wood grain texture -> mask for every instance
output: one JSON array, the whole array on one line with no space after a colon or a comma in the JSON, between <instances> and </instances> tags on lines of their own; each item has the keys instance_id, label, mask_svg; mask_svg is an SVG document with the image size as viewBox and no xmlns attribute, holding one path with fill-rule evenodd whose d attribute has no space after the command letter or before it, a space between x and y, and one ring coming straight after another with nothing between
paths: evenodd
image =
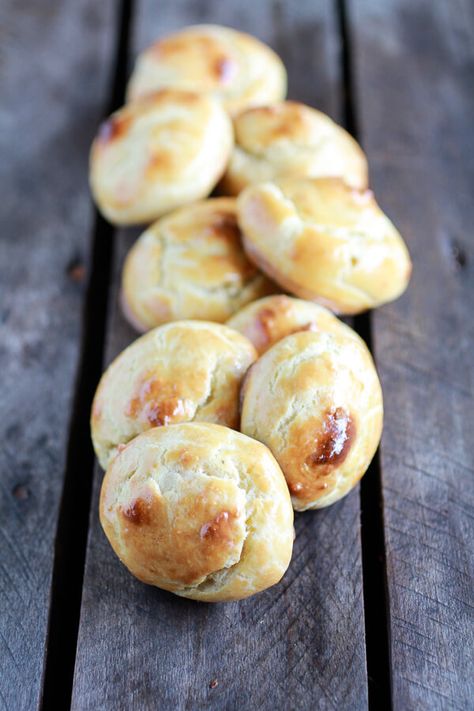
<instances>
[{"instance_id":1,"label":"wood grain texture","mask_svg":"<svg viewBox=\"0 0 474 711\"><path fill-rule=\"evenodd\" d=\"M297 536L291 568L280 585L245 602L214 605L198 604L143 585L133 579L114 556L98 523L97 503L102 474L96 471L72 705L74 709L239 709L344 709L355 711L367 708L367 687L364 636L358 491L328 510L298 515L296 524ZM148 0L138 5L135 46L139 50L160 34L192 22L209 21L241 27L269 41L281 55L289 68L291 95L309 102L339 118L341 89L337 65L338 42L332 3L210 2L155 3ZM108 333L108 362L136 336L125 323L117 305L121 263L135 236L125 230L118 237Z\"/></svg>"},{"instance_id":2,"label":"wood grain texture","mask_svg":"<svg viewBox=\"0 0 474 711\"><path fill-rule=\"evenodd\" d=\"M474 5L467 0L448 3L360 0L351 4L353 59L355 69L357 109L362 141L368 151L373 185L381 203L405 234L414 260L414 275L408 292L401 300L373 314L375 354L385 390L386 416L381 456L389 600L393 703L396 711L472 709L474 694L473 556L474 522L474 331L472 314L474 305L473 242L474 205L471 192L474 181Z\"/></svg>"},{"instance_id":3,"label":"wood grain texture","mask_svg":"<svg viewBox=\"0 0 474 711\"><path fill-rule=\"evenodd\" d=\"M70 410L80 347L81 315L87 272L89 241L93 215L86 181L88 146L100 114L109 77L111 2L97 4L92 0L36 3L30 0L21 3L3 2L0 14L0 178L2 185L0 224L0 369L2 376L0 410L0 709L35 709L39 703L46 639L55 532L64 472Z\"/></svg>"}]
</instances>

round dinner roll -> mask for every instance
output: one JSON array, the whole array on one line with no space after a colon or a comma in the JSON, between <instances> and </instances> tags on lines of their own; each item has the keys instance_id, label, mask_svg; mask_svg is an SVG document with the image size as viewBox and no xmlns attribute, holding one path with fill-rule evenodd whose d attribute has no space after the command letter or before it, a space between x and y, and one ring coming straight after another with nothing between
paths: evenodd
<instances>
[{"instance_id":1,"label":"round dinner roll","mask_svg":"<svg viewBox=\"0 0 474 711\"><path fill-rule=\"evenodd\" d=\"M359 188L366 188L368 183L368 170L366 158L358 143L342 128L326 115L306 105L291 100L267 106L261 106L243 112L234 119L235 146L219 189L226 194L236 195L247 186L251 184L293 177L342 177L348 185Z\"/></svg>"},{"instance_id":2,"label":"round dinner roll","mask_svg":"<svg viewBox=\"0 0 474 711\"><path fill-rule=\"evenodd\" d=\"M158 89L169 87L206 93L220 100L227 111L234 113L249 107L280 100L286 96L287 80L285 68L279 57L267 46L252 36L227 27L212 25L199 25L185 28L161 39L139 55L127 89L127 101L133 101Z\"/></svg>"},{"instance_id":3,"label":"round dinner roll","mask_svg":"<svg viewBox=\"0 0 474 711\"><path fill-rule=\"evenodd\" d=\"M290 562L293 542L293 512L287 487L281 470L271 453L264 445L228 428L206 423L185 423L151 430L138 436L112 461L103 481L100 502L100 519L109 542L125 566L140 580L188 598L211 602L242 599L273 585L282 578Z\"/></svg>"},{"instance_id":4,"label":"round dinner roll","mask_svg":"<svg viewBox=\"0 0 474 711\"><path fill-rule=\"evenodd\" d=\"M338 178L313 179L301 178L250 186L239 196L237 203L239 224L243 232L244 246L252 261L283 288L300 297L317 302L338 313L354 314L396 299L406 289L411 272L410 256L402 237L377 204L371 191L351 188Z\"/></svg>"},{"instance_id":5,"label":"round dinner roll","mask_svg":"<svg viewBox=\"0 0 474 711\"><path fill-rule=\"evenodd\" d=\"M104 470L119 449L140 433L153 427L194 420L212 422L237 428L239 415L239 392L242 378L258 355L248 339L227 326L203 321L177 321L152 330L132 343L111 364L102 377L94 398L91 417L91 426L94 449Z\"/></svg>"},{"instance_id":6,"label":"round dinner roll","mask_svg":"<svg viewBox=\"0 0 474 711\"><path fill-rule=\"evenodd\" d=\"M344 334L360 340L357 333L328 310L317 304L285 295L279 294L262 298L249 304L243 308L227 321L227 325L245 335L253 344L260 355L281 339L291 334L301 331L320 331Z\"/></svg>"},{"instance_id":7,"label":"round dinner roll","mask_svg":"<svg viewBox=\"0 0 474 711\"><path fill-rule=\"evenodd\" d=\"M301 332L285 337L267 351L250 369L245 379L242 391L241 431L266 444L279 462L287 481L295 509L300 511L328 506L341 498L351 490L366 471L379 443L383 421L383 404L380 384L370 353L362 341L341 333Z\"/></svg>"},{"instance_id":8,"label":"round dinner roll","mask_svg":"<svg viewBox=\"0 0 474 711\"><path fill-rule=\"evenodd\" d=\"M144 232L132 248L125 261L122 280L122 302L125 315L138 330L144 331L169 321L181 319L200 319L223 322L243 305L275 290L275 286L247 259L241 243L241 234L237 224L235 198L214 198L182 208L156 222Z\"/></svg>"},{"instance_id":9,"label":"round dinner roll","mask_svg":"<svg viewBox=\"0 0 474 711\"><path fill-rule=\"evenodd\" d=\"M133 104L125 106L116 112L101 126L92 146L90 162L90 180L93 196L101 212L113 223L120 225L150 222L175 208L207 196L220 178L226 166L233 143L232 125L221 105L211 97L190 92L167 89L155 93Z\"/></svg>"}]
</instances>

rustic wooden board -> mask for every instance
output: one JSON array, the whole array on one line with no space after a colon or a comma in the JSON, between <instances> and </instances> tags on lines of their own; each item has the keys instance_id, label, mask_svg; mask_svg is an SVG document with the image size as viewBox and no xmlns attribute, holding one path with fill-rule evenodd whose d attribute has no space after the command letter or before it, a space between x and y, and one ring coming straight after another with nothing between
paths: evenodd
<instances>
[{"instance_id":1,"label":"rustic wooden board","mask_svg":"<svg viewBox=\"0 0 474 711\"><path fill-rule=\"evenodd\" d=\"M373 314L375 352L385 391L386 419L381 455L389 601L393 704L396 711L466 709L473 707L474 691L473 659L474 653L473 596L474 482L474 333L472 316L474 304L473 250L474 118L474 5L468 0L447 3L359 0L353 3L352 57L356 70L356 104L362 140L369 154L373 184L381 202L406 235L414 260L414 274L410 289L400 301Z\"/></svg>"},{"instance_id":2,"label":"rustic wooden board","mask_svg":"<svg viewBox=\"0 0 474 711\"><path fill-rule=\"evenodd\" d=\"M215 605L197 604L143 585L133 579L114 556L100 528L97 515L97 501L102 475L97 469L87 557L72 706L77 710L130 708L215 709L293 708L298 709L366 709L367 699L358 490L330 510L297 516L295 553L289 572L278 586L248 601ZM221 2L189 2L157 4L147 0L139 5L136 21L136 48L142 48L158 34L191 22L210 21L242 27L270 42L282 55L290 71L291 95L310 102L338 117L340 113L341 87L337 61L338 41L332 2L312 3L241 2L232 6ZM136 336L124 322L116 303L122 259L135 236L123 231L119 236L111 296L107 362ZM218 686L209 686L216 678Z\"/></svg>"},{"instance_id":3,"label":"rustic wooden board","mask_svg":"<svg viewBox=\"0 0 474 711\"><path fill-rule=\"evenodd\" d=\"M10 0L0 10L1 63L0 76L0 173L3 191L0 220L0 298L2 395L0 399L0 561L0 709L33 709L38 706L44 662L55 533L65 465L69 421L76 369L80 352L81 319L93 218L86 180L88 146L103 105L108 80L112 2L98 4L91 0L37 3L30 0L18 4Z\"/></svg>"}]
</instances>

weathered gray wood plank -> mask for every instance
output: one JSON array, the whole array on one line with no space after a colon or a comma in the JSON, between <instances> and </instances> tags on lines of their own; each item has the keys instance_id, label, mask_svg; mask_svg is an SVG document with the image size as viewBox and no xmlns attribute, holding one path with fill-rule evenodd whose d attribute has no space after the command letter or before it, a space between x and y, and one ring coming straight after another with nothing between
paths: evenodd
<instances>
[{"instance_id":1,"label":"weathered gray wood plank","mask_svg":"<svg viewBox=\"0 0 474 711\"><path fill-rule=\"evenodd\" d=\"M414 275L409 291L400 301L373 314L375 354L385 390L386 418L381 454L390 620L393 701L396 711L464 709L472 708L474 696L473 658L474 654L474 567L472 543L474 539L474 332L472 315L474 304L473 186L474 182L474 5L468 0L447 3L363 0L351 4L353 24L353 60L355 64L357 109L362 141L370 157L372 182L381 202L406 235L414 260Z\"/></svg>"},{"instance_id":2,"label":"weathered gray wood plank","mask_svg":"<svg viewBox=\"0 0 474 711\"><path fill-rule=\"evenodd\" d=\"M359 524L359 498L357 490L343 502L323 512L298 515L296 544L292 565L284 580L275 588L247 601L214 606L194 603L145 586L134 580L115 558L101 530L97 515L97 501L102 475L96 472L73 697L73 709L235 709L345 709L357 711L367 707L367 696ZM271 43L282 55L289 69L292 96L309 102L339 117L341 91L337 60L338 39L332 3L218 2L155 3L147 0L139 5L136 21L136 48L142 48L159 34L188 23L207 21L233 25L255 33ZM134 237L129 232L120 233L111 294L112 308L108 331L107 361L136 336L123 320L116 303L121 262ZM209 685L216 678L219 684L213 688Z\"/></svg>"},{"instance_id":3,"label":"weathered gray wood plank","mask_svg":"<svg viewBox=\"0 0 474 711\"><path fill-rule=\"evenodd\" d=\"M87 188L87 156L89 143L104 103L111 59L112 2L97 4L92 0L35 2L6 0L0 11L0 180L3 188L0 212L0 367L2 386L0 410L0 709L35 709L39 703L44 662L55 533L64 472L70 410L80 347L81 316L93 214Z\"/></svg>"}]
</instances>

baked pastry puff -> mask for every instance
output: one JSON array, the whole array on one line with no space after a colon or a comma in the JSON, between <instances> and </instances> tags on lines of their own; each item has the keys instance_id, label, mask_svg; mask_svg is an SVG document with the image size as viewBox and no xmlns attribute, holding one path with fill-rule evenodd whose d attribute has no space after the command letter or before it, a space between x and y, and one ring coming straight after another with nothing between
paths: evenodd
<instances>
[{"instance_id":1,"label":"baked pastry puff","mask_svg":"<svg viewBox=\"0 0 474 711\"><path fill-rule=\"evenodd\" d=\"M411 272L411 260L406 246L400 234L377 204L371 191L351 188L338 178L295 178L273 183L266 183L250 186L242 192L237 201L238 221L243 234L244 248L254 263L284 289L302 298L317 302L340 314L354 314L383 304L399 297L407 287Z\"/></svg>"},{"instance_id":2,"label":"baked pastry puff","mask_svg":"<svg viewBox=\"0 0 474 711\"><path fill-rule=\"evenodd\" d=\"M287 81L285 68L279 57L266 45L252 36L228 27L213 25L198 25L185 28L159 40L139 55L127 89L127 101L134 101L158 89L169 87L200 92L216 97L228 112L233 113L249 107L279 100L285 98Z\"/></svg>"},{"instance_id":3,"label":"baked pastry puff","mask_svg":"<svg viewBox=\"0 0 474 711\"><path fill-rule=\"evenodd\" d=\"M257 356L254 346L241 334L224 325L199 321L177 321L153 330L136 340L115 359L102 376L94 398L91 417L91 429L94 449L104 470L119 450L138 434L153 427L195 420L216 423L238 428L240 384L244 375Z\"/></svg>"},{"instance_id":4,"label":"baked pastry puff","mask_svg":"<svg viewBox=\"0 0 474 711\"><path fill-rule=\"evenodd\" d=\"M234 117L235 145L227 168L219 188L224 194L236 195L247 186L252 184L295 177L342 177L348 185L358 188L366 188L368 183L368 170L366 157L358 144L351 135L324 113L298 102L287 101L253 108Z\"/></svg>"},{"instance_id":5,"label":"baked pastry puff","mask_svg":"<svg viewBox=\"0 0 474 711\"><path fill-rule=\"evenodd\" d=\"M209 423L184 423L151 430L135 437L110 464L103 482L100 501L100 520L110 544L122 562L139 580L188 598L211 602L242 599L279 582L289 565L293 543L293 510L284 477L274 457L264 445L228 428Z\"/></svg>"},{"instance_id":6,"label":"baked pastry puff","mask_svg":"<svg viewBox=\"0 0 474 711\"><path fill-rule=\"evenodd\" d=\"M249 302L275 290L275 286L247 259L241 243L241 234L237 224L235 198L213 198L184 207L159 220L147 229L135 243L125 261L122 279L122 302L124 313L132 325L140 331L145 331L166 322L181 319L200 319L221 322L225 321L238 309Z\"/></svg>"},{"instance_id":7,"label":"baked pastry puff","mask_svg":"<svg viewBox=\"0 0 474 711\"><path fill-rule=\"evenodd\" d=\"M294 508L299 511L325 507L344 497L356 484L368 468L379 443L383 421L383 404L380 384L370 353L361 340L341 334L306 331L288 336L271 347L250 369L245 379L242 392L241 431L267 445L281 466L289 487Z\"/></svg>"},{"instance_id":8,"label":"baked pastry puff","mask_svg":"<svg viewBox=\"0 0 474 711\"><path fill-rule=\"evenodd\" d=\"M260 355L277 342L287 336L300 331L319 331L335 333L340 333L361 340L357 333L327 309L315 303L282 294L276 294L256 300L244 307L227 321L227 325L245 335L253 344Z\"/></svg>"},{"instance_id":9,"label":"baked pastry puff","mask_svg":"<svg viewBox=\"0 0 474 711\"><path fill-rule=\"evenodd\" d=\"M212 190L224 171L233 143L233 133L230 119L220 104L210 96L172 89L166 89L155 93L117 111L101 126L92 146L90 160L90 181L92 193L100 210L110 222L119 225L147 223L178 207L207 196Z\"/></svg>"}]
</instances>

